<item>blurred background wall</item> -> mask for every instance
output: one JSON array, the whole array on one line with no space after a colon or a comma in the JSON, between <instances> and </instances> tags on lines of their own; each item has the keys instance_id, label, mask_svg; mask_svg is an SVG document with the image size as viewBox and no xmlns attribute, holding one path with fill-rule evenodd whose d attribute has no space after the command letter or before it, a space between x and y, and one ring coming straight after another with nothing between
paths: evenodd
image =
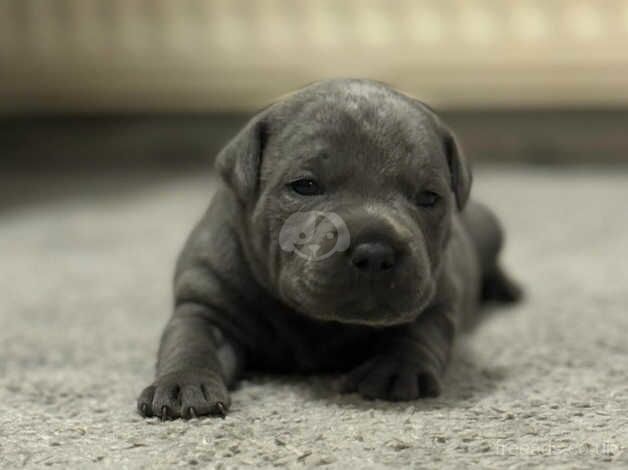
<instances>
[{"instance_id":1,"label":"blurred background wall","mask_svg":"<svg viewBox=\"0 0 628 470\"><path fill-rule=\"evenodd\" d=\"M443 112L476 160L552 163L602 163L626 161L628 143L628 0L119 0L0 0L0 147L3 163L12 165L53 163L61 165L157 162L186 164L210 157L253 111L294 89L321 78L345 76L381 79L427 102Z\"/></svg>"}]
</instances>

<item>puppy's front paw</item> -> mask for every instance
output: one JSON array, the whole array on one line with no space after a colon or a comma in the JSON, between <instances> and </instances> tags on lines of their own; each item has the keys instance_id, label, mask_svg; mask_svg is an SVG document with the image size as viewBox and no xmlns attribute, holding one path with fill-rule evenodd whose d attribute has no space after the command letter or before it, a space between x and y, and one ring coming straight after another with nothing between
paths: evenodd
<instances>
[{"instance_id":1,"label":"puppy's front paw","mask_svg":"<svg viewBox=\"0 0 628 470\"><path fill-rule=\"evenodd\" d=\"M222 377L213 371L202 369L195 369L171 373L157 378L153 384L143 390L139 397L137 405L139 413L145 417L157 416L163 420L180 418L187 419L208 415L216 415L224 417L230 405L230 398Z\"/></svg>"},{"instance_id":2,"label":"puppy's front paw","mask_svg":"<svg viewBox=\"0 0 628 470\"><path fill-rule=\"evenodd\" d=\"M380 355L371 359L353 370L341 380L341 392L346 393L356 392L366 398L373 399L381 399L393 401L407 401L425 397L434 397L439 395L441 391L440 375L437 367L404 360L394 356Z\"/></svg>"}]
</instances>

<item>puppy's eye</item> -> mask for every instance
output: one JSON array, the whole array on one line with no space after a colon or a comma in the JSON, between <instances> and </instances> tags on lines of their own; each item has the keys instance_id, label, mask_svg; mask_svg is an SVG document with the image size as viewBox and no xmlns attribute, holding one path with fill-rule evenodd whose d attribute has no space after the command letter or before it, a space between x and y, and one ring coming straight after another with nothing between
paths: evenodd
<instances>
[{"instance_id":1,"label":"puppy's eye","mask_svg":"<svg viewBox=\"0 0 628 470\"><path fill-rule=\"evenodd\" d=\"M322 190L316 181L310 178L302 178L292 182L289 186L298 194L305 196L309 196L322 194Z\"/></svg>"},{"instance_id":2,"label":"puppy's eye","mask_svg":"<svg viewBox=\"0 0 628 470\"><path fill-rule=\"evenodd\" d=\"M439 202L441 198L438 194L431 191L422 191L417 195L416 202L418 206L422 207L426 207L428 208L433 207Z\"/></svg>"}]
</instances>

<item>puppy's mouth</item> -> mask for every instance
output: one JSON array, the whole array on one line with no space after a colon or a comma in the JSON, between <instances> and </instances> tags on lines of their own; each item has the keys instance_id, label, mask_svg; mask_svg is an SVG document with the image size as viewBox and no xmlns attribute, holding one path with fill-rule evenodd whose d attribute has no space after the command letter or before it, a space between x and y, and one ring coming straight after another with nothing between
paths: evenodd
<instances>
[{"instance_id":1,"label":"puppy's mouth","mask_svg":"<svg viewBox=\"0 0 628 470\"><path fill-rule=\"evenodd\" d=\"M329 310L317 309L313 311L309 310L300 311L305 315L320 321L369 326L376 327L386 327L409 323L415 320L421 309L400 311L389 305L382 304L370 309L361 308L354 310L345 309L339 310Z\"/></svg>"},{"instance_id":2,"label":"puppy's mouth","mask_svg":"<svg viewBox=\"0 0 628 470\"><path fill-rule=\"evenodd\" d=\"M423 289L416 288L411 289L398 282L396 286L393 282L386 291L364 288L330 292L326 291L319 291L313 292L303 286L284 293L288 302L296 310L306 316L322 321L332 321L341 323L382 327L392 326L412 322L430 301L433 295L431 283Z\"/></svg>"},{"instance_id":3,"label":"puppy's mouth","mask_svg":"<svg viewBox=\"0 0 628 470\"><path fill-rule=\"evenodd\" d=\"M361 310L357 313L338 312L325 319L328 321L333 321L341 323L378 327L387 327L409 323L415 320L418 315L416 311L412 310L408 311L394 311L385 307L378 307L369 311Z\"/></svg>"}]
</instances>

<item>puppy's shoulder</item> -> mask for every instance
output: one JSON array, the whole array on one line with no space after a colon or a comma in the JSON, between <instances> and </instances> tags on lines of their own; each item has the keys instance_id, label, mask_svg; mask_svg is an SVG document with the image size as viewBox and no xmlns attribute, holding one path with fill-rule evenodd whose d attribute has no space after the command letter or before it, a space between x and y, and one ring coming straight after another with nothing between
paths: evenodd
<instances>
[{"instance_id":1,"label":"puppy's shoulder","mask_svg":"<svg viewBox=\"0 0 628 470\"><path fill-rule=\"evenodd\" d=\"M238 232L238 220L239 208L236 198L228 188L220 186L214 195L208 208L190 234L178 258L175 274L175 295L178 301L190 297L199 301L220 299L222 304L229 304L230 308L244 309L248 301L263 296L261 289L254 280L245 257Z\"/></svg>"},{"instance_id":2,"label":"puppy's shoulder","mask_svg":"<svg viewBox=\"0 0 628 470\"><path fill-rule=\"evenodd\" d=\"M224 185L220 184L213 196L207 209L195 225L188 237L178 259L176 273L195 265L202 264L208 266L222 266L227 267L231 265L223 256L231 256L238 251L237 242L233 218L237 204L233 195Z\"/></svg>"}]
</instances>

